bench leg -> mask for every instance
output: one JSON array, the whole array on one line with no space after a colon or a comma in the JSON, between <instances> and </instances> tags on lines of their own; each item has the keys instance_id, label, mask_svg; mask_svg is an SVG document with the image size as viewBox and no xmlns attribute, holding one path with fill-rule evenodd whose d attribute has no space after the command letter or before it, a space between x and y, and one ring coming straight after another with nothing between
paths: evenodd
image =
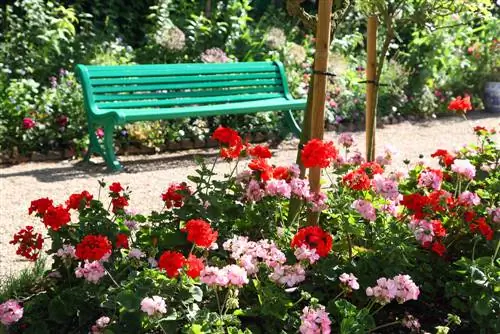
<instances>
[{"instance_id":1,"label":"bench leg","mask_svg":"<svg viewBox=\"0 0 500 334\"><path fill-rule=\"evenodd\" d=\"M100 144L95 132L94 126L93 125L89 123L89 144L87 152L84 157L84 161L88 162L92 156L93 153L99 154L100 156L104 157L104 153L103 152Z\"/></svg>"},{"instance_id":2,"label":"bench leg","mask_svg":"<svg viewBox=\"0 0 500 334\"><path fill-rule=\"evenodd\" d=\"M301 128L295 119L291 110L287 110L289 111L285 111L284 117L289 129L296 137L300 138L302 130L301 129Z\"/></svg>"},{"instance_id":3,"label":"bench leg","mask_svg":"<svg viewBox=\"0 0 500 334\"><path fill-rule=\"evenodd\" d=\"M103 156L109 169L114 172L119 171L123 169L121 165L116 158L114 150L113 135L114 128L114 124L110 122L104 126L104 143L105 153Z\"/></svg>"}]
</instances>

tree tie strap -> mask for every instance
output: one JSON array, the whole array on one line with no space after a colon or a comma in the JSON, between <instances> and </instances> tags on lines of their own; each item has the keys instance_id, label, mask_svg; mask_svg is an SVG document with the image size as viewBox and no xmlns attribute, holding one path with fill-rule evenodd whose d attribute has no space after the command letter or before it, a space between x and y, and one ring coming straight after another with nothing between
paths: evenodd
<instances>
[{"instance_id":1,"label":"tree tie strap","mask_svg":"<svg viewBox=\"0 0 500 334\"><path fill-rule=\"evenodd\" d=\"M374 84L376 86L389 86L389 84L386 84L380 83L375 80L368 80L364 81L357 82L359 83L365 83Z\"/></svg>"},{"instance_id":2,"label":"tree tie strap","mask_svg":"<svg viewBox=\"0 0 500 334\"><path fill-rule=\"evenodd\" d=\"M327 76L334 77L338 76L334 73L332 72L326 72L314 70L312 73L318 75L322 75Z\"/></svg>"}]
</instances>

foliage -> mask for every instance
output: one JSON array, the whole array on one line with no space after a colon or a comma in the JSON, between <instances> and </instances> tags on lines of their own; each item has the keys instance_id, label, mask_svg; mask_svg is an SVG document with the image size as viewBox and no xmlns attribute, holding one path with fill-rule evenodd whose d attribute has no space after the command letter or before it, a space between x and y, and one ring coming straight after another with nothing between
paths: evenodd
<instances>
[{"instance_id":1,"label":"foliage","mask_svg":"<svg viewBox=\"0 0 500 334\"><path fill-rule=\"evenodd\" d=\"M344 134L338 141L341 152L330 143L312 142L305 145L303 154L311 164L331 164L325 171L331 183L317 194L310 193L307 180L299 180L297 166L271 166L268 148L261 146L242 146L243 140L234 130L221 127L213 133L228 164L228 172L222 179L200 158L197 174L189 177L190 183L174 183L162 194L157 211L147 214L127 209L131 191L117 182L110 185L100 181L97 197L85 191L71 195L63 206L44 198L32 202L29 212L38 216L46 227L51 243L47 252L54 261L42 278L27 286L23 277L22 288L5 288L1 300L14 299L22 303L24 318L9 325L9 331L47 333L59 331L122 333L155 332L216 333L306 332L307 326L318 326L317 332L364 333L388 327L393 334L398 326L422 333L435 327L443 333L452 326L460 326L464 332L498 331L498 254L499 192L499 151L489 129L475 127L479 142L453 154L439 149L435 154L442 166L437 169L418 163L407 171L384 171L393 155L389 150L377 158L378 163L364 163L354 148L351 136ZM288 223L287 210L290 197L300 197L303 202L298 219ZM304 227L308 210L321 211L319 226ZM30 246L35 253L42 250L24 239L19 246ZM252 157L247 168L240 169L247 155ZM328 151L313 150L320 143Z\"/></svg>"}]
</instances>

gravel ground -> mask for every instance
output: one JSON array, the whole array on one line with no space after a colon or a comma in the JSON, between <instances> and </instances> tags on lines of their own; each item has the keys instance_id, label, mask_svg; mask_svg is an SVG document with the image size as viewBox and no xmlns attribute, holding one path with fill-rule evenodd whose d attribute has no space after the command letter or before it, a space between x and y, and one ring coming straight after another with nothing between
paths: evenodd
<instances>
[{"instance_id":1,"label":"gravel ground","mask_svg":"<svg viewBox=\"0 0 500 334\"><path fill-rule=\"evenodd\" d=\"M107 174L101 159L95 158L91 164L74 161L32 163L0 168L0 277L15 273L30 264L15 254L15 247L9 244L13 234L26 225L31 224L39 231L43 231L44 227L38 219L28 216L28 209L31 200L43 197L50 197L57 203L63 203L71 193L78 192L86 189L95 194L98 188L98 180L103 179L107 182L119 181L124 185L129 186L132 191L130 207L143 212L147 212L153 209L161 209L162 205L160 195L170 182L186 180L187 176L194 173L195 167L192 157L199 154L213 160L217 153L214 149L207 150L194 150L146 156L135 156L121 157L121 161L129 171L118 174ZM395 159L395 164L401 166L404 159L417 160L420 153L427 157L438 148L451 150L462 144L476 141L471 128L476 125L499 128L500 115L489 115L477 115L466 121L457 117L453 117L421 123L404 122L377 130L377 146L381 151L386 144L390 144L401 152ZM277 164L294 162L298 140L290 140L282 143L274 151L273 162ZM364 133L360 132L355 134L359 149L364 152ZM225 163L219 163L215 171L226 172L228 167ZM328 132L325 138L336 139L336 133Z\"/></svg>"}]
</instances>

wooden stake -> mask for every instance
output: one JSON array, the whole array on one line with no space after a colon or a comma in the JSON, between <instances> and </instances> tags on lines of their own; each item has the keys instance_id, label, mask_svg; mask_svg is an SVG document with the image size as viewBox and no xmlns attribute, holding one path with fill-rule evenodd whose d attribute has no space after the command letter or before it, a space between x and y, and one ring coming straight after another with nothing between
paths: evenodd
<instances>
[{"instance_id":1,"label":"wooden stake","mask_svg":"<svg viewBox=\"0 0 500 334\"><path fill-rule=\"evenodd\" d=\"M376 77L376 49L377 27L377 16L371 16L368 18L367 37L367 57L366 76L367 80L366 89L366 118L365 122L366 130L365 128L366 136L366 157L367 161L373 161L375 154L376 107L376 92L377 88Z\"/></svg>"},{"instance_id":2,"label":"wooden stake","mask_svg":"<svg viewBox=\"0 0 500 334\"><path fill-rule=\"evenodd\" d=\"M331 17L333 0L323 0L319 2L317 31L316 36L316 49L314 67L313 93L312 108L311 138L323 139L324 131L324 113L326 96L327 76L321 73L327 72L331 29ZM309 181L312 192L320 192L320 186L321 168L311 168L309 172ZM319 214L311 212L308 217L308 224L313 225L318 223Z\"/></svg>"}]
</instances>

